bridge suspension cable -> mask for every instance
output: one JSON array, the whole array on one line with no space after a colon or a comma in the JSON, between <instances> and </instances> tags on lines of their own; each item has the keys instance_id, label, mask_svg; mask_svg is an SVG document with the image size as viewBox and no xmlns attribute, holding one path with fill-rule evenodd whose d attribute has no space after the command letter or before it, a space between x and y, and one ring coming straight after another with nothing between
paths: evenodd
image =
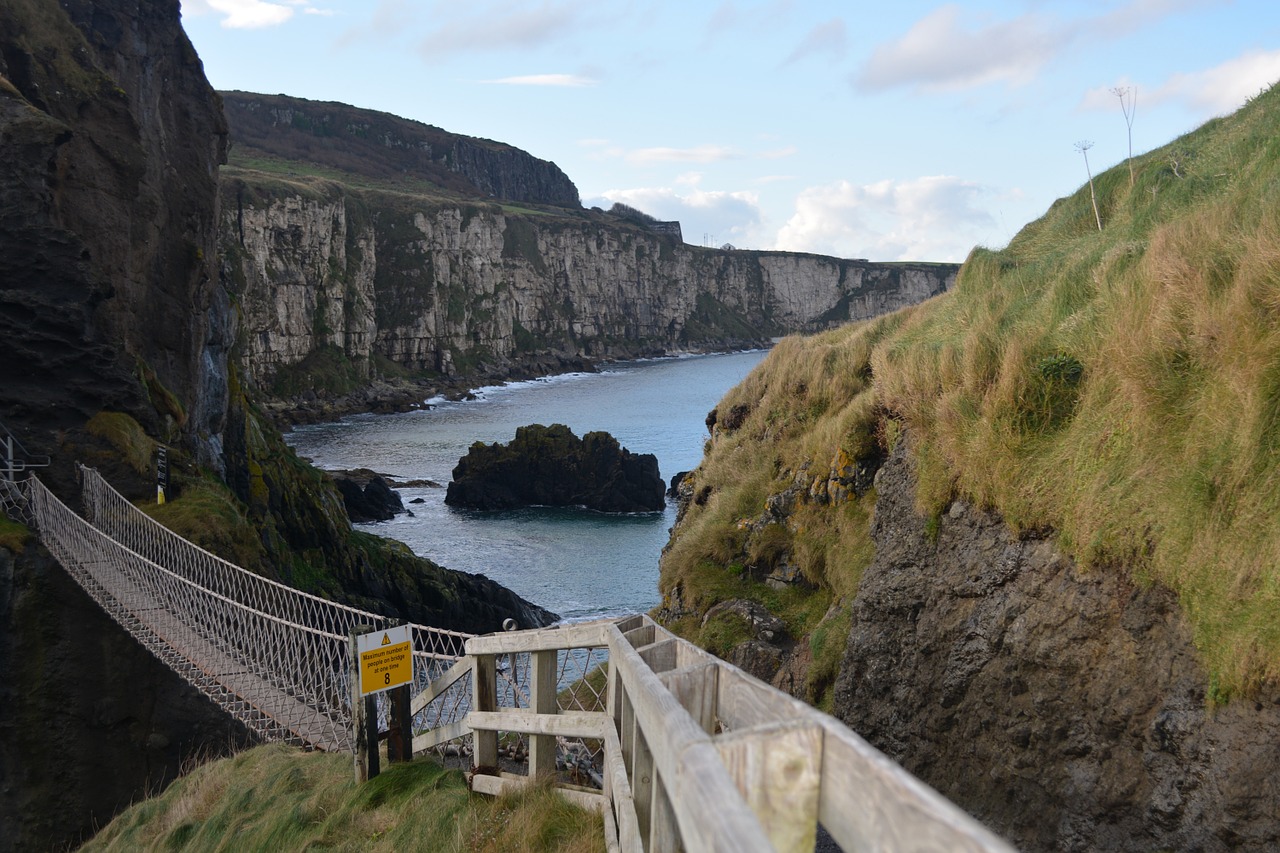
<instances>
[{"instance_id":1,"label":"bridge suspension cable","mask_svg":"<svg viewBox=\"0 0 1280 853\"><path fill-rule=\"evenodd\" d=\"M93 469L80 468L87 519L74 513L33 476L8 487L22 490L28 510L45 546L101 607L160 659L262 737L330 751L351 749L349 634L362 625L374 630L392 625L388 617L329 601L260 576L217 557L160 525L120 495ZM415 654L424 679L450 665L463 654L462 643L471 635L412 624Z\"/></svg>"}]
</instances>

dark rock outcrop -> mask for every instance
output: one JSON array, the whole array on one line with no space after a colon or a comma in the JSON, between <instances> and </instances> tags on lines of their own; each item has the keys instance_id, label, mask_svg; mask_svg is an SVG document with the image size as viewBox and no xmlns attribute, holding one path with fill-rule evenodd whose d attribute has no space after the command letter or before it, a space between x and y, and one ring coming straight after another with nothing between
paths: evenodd
<instances>
[{"instance_id":1,"label":"dark rock outcrop","mask_svg":"<svg viewBox=\"0 0 1280 853\"><path fill-rule=\"evenodd\" d=\"M48 452L50 431L76 425L103 408L127 411L155 433L186 437L206 463L216 465L225 415L229 310L215 272L218 164L224 160L227 132L217 99L180 24L177 0L69 0L61 2L0 3L0 414L34 452Z\"/></svg>"},{"instance_id":2,"label":"dark rock outcrop","mask_svg":"<svg viewBox=\"0 0 1280 853\"><path fill-rule=\"evenodd\" d=\"M218 170L227 146L222 107L181 27L179 0L23 0L0 3L0 419L33 454L49 454L55 462L40 477L66 500L75 502L74 462L98 464L132 498L155 481L145 462L157 442L167 445L176 489L218 472L239 501L234 511L263 559L245 567L375 611L472 632L495 631L507 616L532 627L556 618L482 576L452 572L374 537L353 536L336 489L322 475L295 459L246 395L227 353L236 337L236 316L217 268ZM237 743L235 727L211 701L181 687L176 677L92 606L69 578L33 544L16 563L4 554L0 577L0 849L57 849L171 779L183 760ZM104 412L139 429L104 435L90 419Z\"/></svg>"},{"instance_id":3,"label":"dark rock outcrop","mask_svg":"<svg viewBox=\"0 0 1280 853\"><path fill-rule=\"evenodd\" d=\"M358 476L358 472L336 473L332 474L334 482L342 496L347 513L353 523L365 523L391 520L396 515L407 511L399 494L393 490L383 477L371 471L367 471L367 476Z\"/></svg>"},{"instance_id":4,"label":"dark rock outcrop","mask_svg":"<svg viewBox=\"0 0 1280 853\"><path fill-rule=\"evenodd\" d=\"M224 754L251 740L247 731L135 641L132 636L110 619L43 550L33 545L16 554L0 546L0 624L18 629L0 631L0 758L0 851L52 850L78 846L120 810L165 785L197 761Z\"/></svg>"},{"instance_id":5,"label":"dark rock outcrop","mask_svg":"<svg viewBox=\"0 0 1280 853\"><path fill-rule=\"evenodd\" d=\"M533 505L560 506L582 506L604 512L645 512L661 510L665 505L663 484L655 455L635 454L620 446L616 439L604 432L589 432L580 439L567 427L559 423L548 427L537 424L518 428L514 440L507 445L475 443L453 470L453 481L448 485L446 504L484 510L508 509Z\"/></svg>"},{"instance_id":6,"label":"dark rock outcrop","mask_svg":"<svg viewBox=\"0 0 1280 853\"><path fill-rule=\"evenodd\" d=\"M1084 573L1043 537L1015 535L998 516L958 501L939 519L934 537L915 508L913 467L901 445L876 478L875 561L864 573L853 607L853 625L835 694L834 713L864 737L1017 845L1028 850L1275 850L1280 840L1280 695L1272 687L1217 707L1206 702L1207 676L1199 664L1185 615L1168 589L1133 581L1117 568Z\"/></svg>"}]
</instances>

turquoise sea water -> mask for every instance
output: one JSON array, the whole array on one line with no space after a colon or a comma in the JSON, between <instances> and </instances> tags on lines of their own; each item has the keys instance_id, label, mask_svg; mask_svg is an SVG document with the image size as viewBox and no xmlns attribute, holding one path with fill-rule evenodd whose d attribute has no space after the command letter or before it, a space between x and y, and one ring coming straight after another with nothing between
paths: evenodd
<instances>
[{"instance_id":1,"label":"turquoise sea water","mask_svg":"<svg viewBox=\"0 0 1280 853\"><path fill-rule=\"evenodd\" d=\"M764 357L764 351L756 351L609 364L599 373L566 375L478 390L476 401L434 401L430 410L392 415L360 415L329 424L300 426L287 436L290 444L320 467L334 469L366 467L402 480L425 479L441 483L441 488L405 488L400 494L414 516L401 515L391 522L358 526L365 531L401 540L417 553L452 569L485 574L528 599L573 620L649 610L658 603L658 559L675 518L674 502L663 512L614 516L577 509L541 508L486 513L450 508L442 502L452 469L473 441L508 442L519 425L565 423L579 436L596 429L612 433L629 451L656 454L664 481L699 464L702 456L707 412Z\"/></svg>"}]
</instances>

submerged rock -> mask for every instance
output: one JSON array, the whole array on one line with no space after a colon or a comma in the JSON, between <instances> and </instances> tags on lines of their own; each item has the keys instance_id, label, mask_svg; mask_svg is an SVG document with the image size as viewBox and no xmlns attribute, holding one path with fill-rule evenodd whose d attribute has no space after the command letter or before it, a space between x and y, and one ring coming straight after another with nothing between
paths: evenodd
<instances>
[{"instance_id":1,"label":"submerged rock","mask_svg":"<svg viewBox=\"0 0 1280 853\"><path fill-rule=\"evenodd\" d=\"M642 512L663 510L665 485L660 475L656 457L651 454L632 454L607 432L589 432L579 439L566 425L531 425L519 428L513 441L506 445L474 443L455 468L445 498L446 504L484 510L510 509L535 505L558 506L582 506L604 512Z\"/></svg>"}]
</instances>

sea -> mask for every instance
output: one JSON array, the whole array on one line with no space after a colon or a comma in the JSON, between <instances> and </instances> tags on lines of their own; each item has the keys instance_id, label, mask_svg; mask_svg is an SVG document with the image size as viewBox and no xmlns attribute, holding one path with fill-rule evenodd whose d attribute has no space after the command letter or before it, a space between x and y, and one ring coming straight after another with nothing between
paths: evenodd
<instances>
[{"instance_id":1,"label":"sea","mask_svg":"<svg viewBox=\"0 0 1280 853\"><path fill-rule=\"evenodd\" d=\"M518 510L484 512L448 507L443 499L453 469L473 442L509 442L520 425L564 423L579 437L590 431L608 431L630 452L655 454L664 481L699 464L708 435L705 423L708 412L763 359L766 350L615 362L594 373L573 373L476 389L472 400L433 399L425 409L399 414L350 416L336 422L298 426L285 437L291 446L323 470L368 468L399 481L428 480L439 484L398 489L409 512L387 522L357 525L358 529L404 542L416 553L451 569L483 574L570 621L644 612L658 604L658 561L677 513L672 498L662 513L606 514L579 508L534 507Z\"/></svg>"}]
</instances>

